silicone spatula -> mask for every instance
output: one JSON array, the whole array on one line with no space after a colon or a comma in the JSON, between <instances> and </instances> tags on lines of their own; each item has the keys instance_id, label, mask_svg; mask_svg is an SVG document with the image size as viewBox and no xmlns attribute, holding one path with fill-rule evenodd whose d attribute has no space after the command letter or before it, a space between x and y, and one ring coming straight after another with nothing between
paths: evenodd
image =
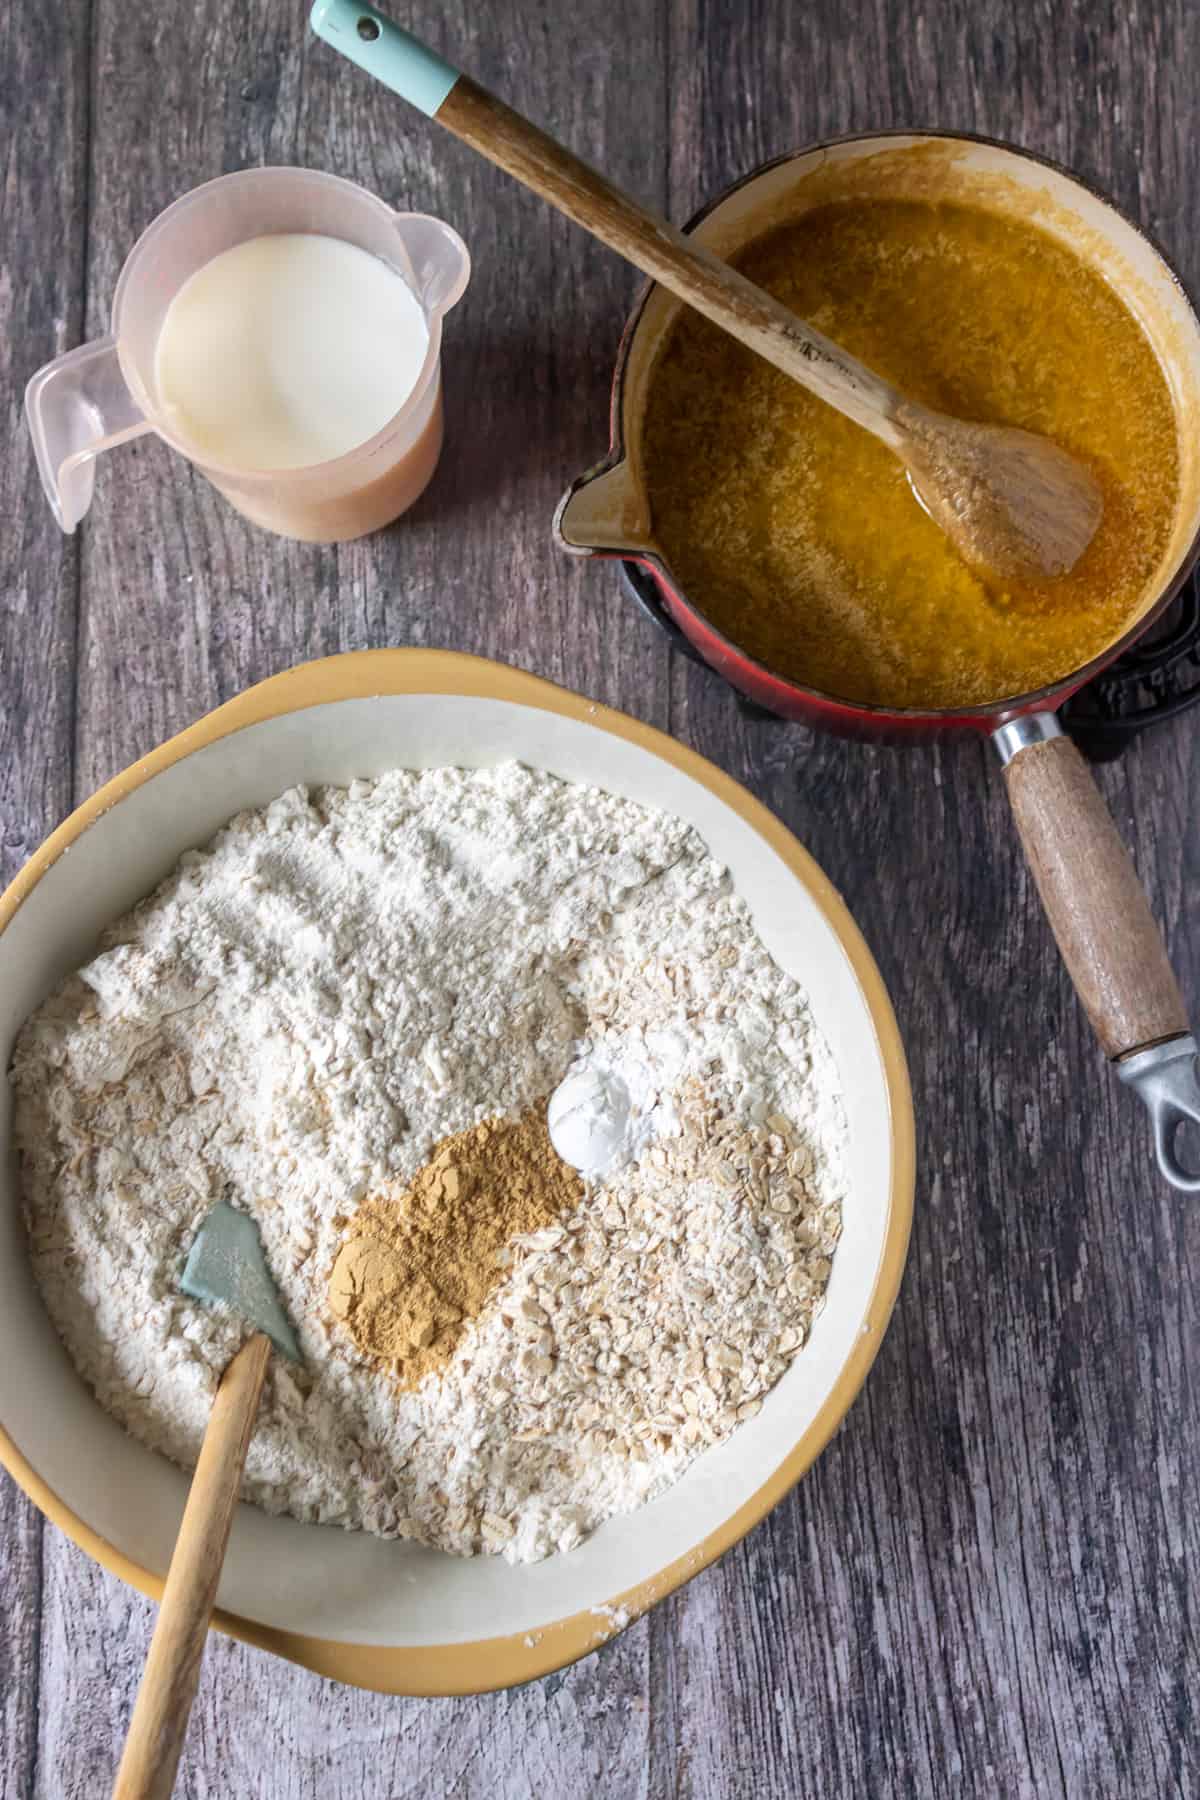
<instances>
[{"instance_id":1,"label":"silicone spatula","mask_svg":"<svg viewBox=\"0 0 1200 1800\"><path fill-rule=\"evenodd\" d=\"M199 1676L202 1655L272 1345L292 1361L300 1361L300 1351L268 1270L256 1224L223 1200L210 1209L191 1248L179 1284L186 1294L207 1304L226 1304L254 1327L254 1333L232 1359L219 1382L166 1579L155 1628L114 1788L114 1800L167 1800L172 1788Z\"/></svg>"}]
</instances>

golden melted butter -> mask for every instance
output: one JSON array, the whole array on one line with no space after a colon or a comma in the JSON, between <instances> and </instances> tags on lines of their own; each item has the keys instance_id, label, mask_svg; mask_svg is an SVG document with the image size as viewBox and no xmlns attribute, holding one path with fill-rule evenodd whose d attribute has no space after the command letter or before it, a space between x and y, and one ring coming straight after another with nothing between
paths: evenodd
<instances>
[{"instance_id":1,"label":"golden melted butter","mask_svg":"<svg viewBox=\"0 0 1200 1800\"><path fill-rule=\"evenodd\" d=\"M760 239L736 260L746 274L920 402L963 418L1018 426L1047 435L1089 462L1105 489L1105 515L1090 549L1069 575L1033 588L1014 589L968 568L916 503L900 463L883 445L689 310L679 315L652 374L645 428L647 484L656 540L691 601L725 634L774 671L840 697L891 706L939 708L988 703L1046 686L1089 661L1119 635L1139 606L1170 535L1179 486L1176 426L1166 382L1143 330L1102 277L1037 227L953 202L860 200L826 205Z\"/></svg>"}]
</instances>

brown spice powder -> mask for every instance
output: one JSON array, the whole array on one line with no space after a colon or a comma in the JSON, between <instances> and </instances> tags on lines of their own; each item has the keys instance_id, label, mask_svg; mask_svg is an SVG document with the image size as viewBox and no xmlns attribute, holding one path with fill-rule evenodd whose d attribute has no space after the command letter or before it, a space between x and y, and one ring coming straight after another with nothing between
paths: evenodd
<instances>
[{"instance_id":1,"label":"brown spice powder","mask_svg":"<svg viewBox=\"0 0 1200 1800\"><path fill-rule=\"evenodd\" d=\"M444 1140L408 1188L367 1200L353 1217L331 1271L328 1294L330 1309L346 1326L360 1351L390 1366L400 1387L410 1388L451 1359L469 1321L477 1317L507 1272L497 1259L513 1238L546 1226L584 1197L579 1175L559 1158L549 1139L543 1101L514 1121L490 1119Z\"/></svg>"}]
</instances>

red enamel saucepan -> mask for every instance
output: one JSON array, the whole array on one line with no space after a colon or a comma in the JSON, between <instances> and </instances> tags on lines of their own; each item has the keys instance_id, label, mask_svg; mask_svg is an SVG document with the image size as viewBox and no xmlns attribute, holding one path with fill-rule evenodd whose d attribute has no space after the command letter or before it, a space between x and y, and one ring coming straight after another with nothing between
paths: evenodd
<instances>
[{"instance_id":1,"label":"red enamel saucepan","mask_svg":"<svg viewBox=\"0 0 1200 1800\"><path fill-rule=\"evenodd\" d=\"M642 422L653 363L681 304L658 285L647 288L629 321L621 345L613 384L611 449L604 463L572 485L554 519L557 541L572 553L634 560L649 572L667 613L701 657L744 695L777 714L849 736L913 740L953 728L990 734L1000 756L1016 823L1063 957L1106 1055L1151 1111L1159 1166L1168 1180L1185 1191L1200 1191L1200 1178L1180 1162L1174 1142L1180 1122L1200 1119L1195 1043L1161 937L1127 851L1085 764L1057 722L1057 708L1144 633L1178 590L1200 546L1200 322L1177 277L1148 238L1108 202L1058 167L993 141L928 134L881 134L821 145L765 165L724 193L687 228L719 255L730 257L771 226L842 193L877 176L879 193L904 194L906 151L938 158L940 194L1031 218L1103 272L1141 322L1167 376L1180 427L1180 490L1173 533L1130 625L1104 652L1050 688L963 710L914 711L850 703L783 677L748 656L717 630L688 599L656 545L643 476Z\"/></svg>"}]
</instances>

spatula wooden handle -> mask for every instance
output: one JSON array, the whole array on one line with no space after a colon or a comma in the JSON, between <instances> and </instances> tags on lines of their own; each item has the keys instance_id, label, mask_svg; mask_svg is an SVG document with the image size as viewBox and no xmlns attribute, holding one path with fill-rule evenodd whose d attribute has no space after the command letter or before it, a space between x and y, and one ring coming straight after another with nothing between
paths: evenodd
<instances>
[{"instance_id":1,"label":"spatula wooden handle","mask_svg":"<svg viewBox=\"0 0 1200 1800\"><path fill-rule=\"evenodd\" d=\"M169 1800L197 1685L205 1641L271 1349L270 1339L258 1333L236 1354L219 1383L165 1584L161 1604L114 1790L114 1800Z\"/></svg>"}]
</instances>

